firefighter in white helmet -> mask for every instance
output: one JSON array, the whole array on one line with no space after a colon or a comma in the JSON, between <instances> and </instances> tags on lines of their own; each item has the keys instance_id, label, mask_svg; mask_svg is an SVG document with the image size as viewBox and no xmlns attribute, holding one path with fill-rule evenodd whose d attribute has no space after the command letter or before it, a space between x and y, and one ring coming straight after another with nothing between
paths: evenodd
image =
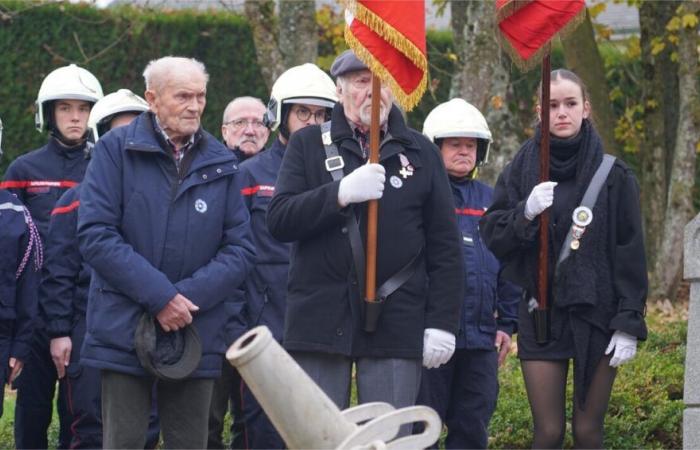
<instances>
[{"instance_id":1,"label":"firefighter in white helmet","mask_svg":"<svg viewBox=\"0 0 700 450\"><path fill-rule=\"evenodd\" d=\"M135 94L128 89L119 89L119 90L106 96L97 103L92 110L89 117L88 124L94 142L96 142L100 137L113 128L129 124L136 116L149 109L148 103L141 97Z\"/></svg>"},{"instance_id":2,"label":"firefighter in white helmet","mask_svg":"<svg viewBox=\"0 0 700 450\"><path fill-rule=\"evenodd\" d=\"M257 263L244 285L244 306L242 316L248 328L263 324L269 327L275 337L281 341L282 337L286 304L287 275L289 268L289 244L280 242L269 234L265 219L268 204L274 192L275 184L287 143L293 133L307 126L326 122L337 99L335 84L327 74L314 64L307 63L287 69L275 82L263 121L272 131L278 130L277 137L269 148L242 163L240 167L244 186L242 191L251 216L251 227L257 252ZM240 394L240 380L229 364L224 364L223 376L215 385L210 413L210 448L220 442L222 421L226 404L217 400L233 394L234 416L234 426L241 430L233 436L247 437L247 443L233 442L233 449L247 444L249 448L285 448L283 441L249 390L244 388L242 402L244 411L236 410L241 403ZM231 343L246 330L239 324L231 325L228 338Z\"/></svg>"},{"instance_id":3,"label":"firefighter in white helmet","mask_svg":"<svg viewBox=\"0 0 700 450\"><path fill-rule=\"evenodd\" d=\"M477 108L458 97L435 107L425 119L423 133L438 146L449 177L456 208L457 221L461 232L466 283L455 353L446 365L436 368L423 370L418 403L431 406L439 413L448 430L445 448L486 448L489 422L495 408L498 391L497 371L509 351L512 333L516 331L517 309L520 293L517 287L500 279L498 261L482 242L478 229L478 222L492 201L493 189L475 178L479 167L487 162L492 136L486 121Z\"/></svg>"},{"instance_id":4,"label":"firefighter in white helmet","mask_svg":"<svg viewBox=\"0 0 700 450\"><path fill-rule=\"evenodd\" d=\"M50 352L60 383L71 408L72 418L70 448L102 448L101 391L101 378L99 369L80 364L81 345L85 337L87 297L91 273L78 250L77 223L81 185L71 188L60 197L52 211L46 242L45 261L41 287L40 301L50 339ZM100 99L91 110L88 121L90 140L94 143L113 128L126 125L143 112L149 109L147 102L128 89L121 89ZM158 443L158 428L150 423L147 448L151 448Z\"/></svg>"},{"instance_id":5,"label":"firefighter in white helmet","mask_svg":"<svg viewBox=\"0 0 700 450\"><path fill-rule=\"evenodd\" d=\"M89 149L87 123L91 107L104 96L99 81L86 69L71 64L54 70L45 77L37 94L35 122L38 131L50 133L47 145L19 157L11 163L0 186L13 192L29 210L45 242L51 212L57 200L66 190L82 181L88 162L86 157ZM25 369L15 383L18 389L14 428L17 448L48 448L47 431L52 415L52 408L56 379L56 371L49 353L49 338L52 332L43 326L37 328L32 344L31 354L25 365ZM64 393L60 390L58 404L59 419L61 423L58 446L63 449L68 447L70 419L64 399Z\"/></svg>"}]
</instances>

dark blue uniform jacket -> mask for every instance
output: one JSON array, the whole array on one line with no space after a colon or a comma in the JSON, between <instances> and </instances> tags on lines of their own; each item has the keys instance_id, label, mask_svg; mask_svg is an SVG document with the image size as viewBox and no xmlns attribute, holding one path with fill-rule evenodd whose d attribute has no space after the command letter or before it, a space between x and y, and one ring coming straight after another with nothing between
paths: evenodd
<instances>
[{"instance_id":1,"label":"dark blue uniform jacket","mask_svg":"<svg viewBox=\"0 0 700 450\"><path fill-rule=\"evenodd\" d=\"M39 281L39 274L35 266L36 249L33 249L30 257L26 262L18 279L16 275L27 251L30 239L30 234L21 203L15 196L0 188L0 349L2 356L0 363L0 371L6 370L8 357L15 357L23 362L27 361L30 351L30 345L37 308L37 285ZM3 377L1 381L5 380L6 373L2 373Z\"/></svg>"},{"instance_id":2,"label":"dark blue uniform jacket","mask_svg":"<svg viewBox=\"0 0 700 450\"><path fill-rule=\"evenodd\" d=\"M240 165L245 185L242 190L248 210L250 211L253 240L256 250L256 265L245 283L246 308L245 313L246 321L251 328L260 325L265 325L270 329L277 340L281 341L283 334L290 252L291 245L277 240L270 234L266 222L267 210L273 195L277 178L286 146L277 139L268 150L262 152Z\"/></svg>"},{"instance_id":3,"label":"dark blue uniform jacket","mask_svg":"<svg viewBox=\"0 0 700 450\"><path fill-rule=\"evenodd\" d=\"M90 279L90 270L79 252L77 236L77 226L80 185L68 190L59 200L52 211L46 243L45 261L40 290L40 302L48 333L50 338L69 336L74 325L79 317L85 317L87 304L87 296Z\"/></svg>"},{"instance_id":4,"label":"dark blue uniform jacket","mask_svg":"<svg viewBox=\"0 0 700 450\"><path fill-rule=\"evenodd\" d=\"M456 343L458 348L492 350L494 346L496 330L499 329L511 335L517 328L517 308L521 295L521 289L500 277L500 266L498 261L482 242L479 232L479 220L492 201L493 192L492 188L476 180L458 180L450 179L455 203L458 225L462 235L462 244L465 267L464 301L460 323L460 329Z\"/></svg>"},{"instance_id":5,"label":"dark blue uniform jacket","mask_svg":"<svg viewBox=\"0 0 700 450\"><path fill-rule=\"evenodd\" d=\"M87 312L87 332L80 362L90 366L138 375L146 375L134 351L134 330L144 310L155 316L179 292L201 308L194 315L193 323L202 341L202 360L192 376L214 378L219 376L222 356L226 348L226 326L230 312L225 303L232 301L234 292L243 282L254 262L254 250L250 236L249 215L243 203L237 160L231 151L202 129L195 134L193 146L184 158L192 161L179 172L170 149L154 128L152 113L144 113L127 126L112 130L98 141L81 192L78 226L79 246L85 260L93 270Z\"/></svg>"},{"instance_id":6,"label":"dark blue uniform jacket","mask_svg":"<svg viewBox=\"0 0 700 450\"><path fill-rule=\"evenodd\" d=\"M43 240L45 240L48 230L50 214L55 204L64 192L82 181L89 161L86 157L86 144L68 148L63 146L54 138L50 138L46 145L19 157L11 163L6 172L3 182L0 182L0 188L4 188L17 195L20 200L29 210Z\"/></svg>"}]
</instances>

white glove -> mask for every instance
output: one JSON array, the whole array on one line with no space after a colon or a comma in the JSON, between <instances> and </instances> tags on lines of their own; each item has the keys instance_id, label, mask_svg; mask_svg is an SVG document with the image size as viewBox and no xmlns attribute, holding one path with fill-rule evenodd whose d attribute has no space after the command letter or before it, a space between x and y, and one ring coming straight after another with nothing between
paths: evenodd
<instances>
[{"instance_id":1,"label":"white glove","mask_svg":"<svg viewBox=\"0 0 700 450\"><path fill-rule=\"evenodd\" d=\"M546 181L539 184L534 187L527 200L525 205L524 214L527 219L531 221L546 209L552 205L554 194L554 188L557 184L557 182Z\"/></svg>"},{"instance_id":2,"label":"white glove","mask_svg":"<svg viewBox=\"0 0 700 450\"><path fill-rule=\"evenodd\" d=\"M614 353L609 364L612 367L616 367L632 359L636 353L637 341L636 337L621 331L615 331L605 352L606 355L611 353L614 348Z\"/></svg>"},{"instance_id":3,"label":"white glove","mask_svg":"<svg viewBox=\"0 0 700 450\"><path fill-rule=\"evenodd\" d=\"M342 208L351 203L358 203L381 198L383 194L385 179L385 169L381 164L373 163L368 163L356 169L348 175L341 179L338 194L338 202Z\"/></svg>"},{"instance_id":4,"label":"white glove","mask_svg":"<svg viewBox=\"0 0 700 450\"><path fill-rule=\"evenodd\" d=\"M428 328L424 330L423 359L423 366L429 369L438 367L448 362L452 356L455 350L455 335L444 330L432 328Z\"/></svg>"}]
</instances>

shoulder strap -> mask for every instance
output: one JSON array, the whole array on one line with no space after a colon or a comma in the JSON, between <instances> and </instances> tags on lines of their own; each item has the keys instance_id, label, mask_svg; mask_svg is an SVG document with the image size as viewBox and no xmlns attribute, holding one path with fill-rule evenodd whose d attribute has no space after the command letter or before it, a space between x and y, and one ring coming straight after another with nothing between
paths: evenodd
<instances>
[{"instance_id":1,"label":"shoulder strap","mask_svg":"<svg viewBox=\"0 0 700 450\"><path fill-rule=\"evenodd\" d=\"M346 227L348 236L350 243L361 293L364 288L365 266L365 255L358 223L354 214L350 214L346 222ZM329 171L334 181L337 181L343 178L344 174L343 170L344 166L344 162L338 151L336 144L331 140L331 121L321 124L322 141L326 155L325 166L327 171Z\"/></svg>"},{"instance_id":2,"label":"shoulder strap","mask_svg":"<svg viewBox=\"0 0 700 450\"><path fill-rule=\"evenodd\" d=\"M615 162L616 158L613 156L605 154L602 161L591 180L585 192L580 206L584 206L592 210L596 202L601 189L607 178ZM556 268L568 257L571 251L571 243L573 239L573 222L571 227L560 252Z\"/></svg>"},{"instance_id":3,"label":"shoulder strap","mask_svg":"<svg viewBox=\"0 0 700 450\"><path fill-rule=\"evenodd\" d=\"M346 226L358 279L361 292L363 292L365 283L365 256L364 249L357 219L354 214L350 214L346 222ZM344 175L344 162L338 151L336 144L332 142L330 133L331 121L321 124L322 141L326 155L325 166L330 173L334 181L342 179ZM377 297L379 301L383 301L407 281L414 274L423 253L422 248L407 264L383 283L377 290Z\"/></svg>"}]
</instances>

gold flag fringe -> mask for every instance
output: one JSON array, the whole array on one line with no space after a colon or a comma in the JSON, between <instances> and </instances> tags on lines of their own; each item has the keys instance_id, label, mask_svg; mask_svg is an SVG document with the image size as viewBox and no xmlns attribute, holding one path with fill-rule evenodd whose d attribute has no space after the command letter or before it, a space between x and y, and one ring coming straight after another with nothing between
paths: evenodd
<instances>
[{"instance_id":1,"label":"gold flag fringe","mask_svg":"<svg viewBox=\"0 0 700 450\"><path fill-rule=\"evenodd\" d=\"M346 7L352 12L355 17L401 52L417 66L423 70L427 70L427 60L425 54L413 43L391 25L382 19L373 12L355 0L345 0Z\"/></svg>"},{"instance_id":2,"label":"gold flag fringe","mask_svg":"<svg viewBox=\"0 0 700 450\"><path fill-rule=\"evenodd\" d=\"M501 7L496 13L496 23L499 23L509 17L518 10L525 6L534 0L510 0Z\"/></svg>"},{"instance_id":3,"label":"gold flag fringe","mask_svg":"<svg viewBox=\"0 0 700 450\"><path fill-rule=\"evenodd\" d=\"M583 21L588 9L584 6L581 11L574 16L559 32L555 34L549 39L528 59L523 59L512 45L500 30L497 34L498 39L503 49L515 64L521 71L526 72L537 66L541 61L546 53L550 50L553 40L558 37L564 38L571 34ZM519 2L524 2L524 0L512 0Z\"/></svg>"},{"instance_id":4,"label":"gold flag fringe","mask_svg":"<svg viewBox=\"0 0 700 450\"><path fill-rule=\"evenodd\" d=\"M349 27L345 27L345 37L346 41L356 54L370 69L376 75L391 86L393 92L397 102L406 111L412 110L419 102L427 88L427 72L428 68L427 57L417 46L392 26L363 5L354 0L343 0L344 5L353 13L355 18L364 24L398 50L424 73L418 85L411 94L406 94L399 84L383 65L349 32Z\"/></svg>"},{"instance_id":5,"label":"gold flag fringe","mask_svg":"<svg viewBox=\"0 0 700 450\"><path fill-rule=\"evenodd\" d=\"M344 33L346 41L357 57L366 64L372 73L390 86L396 102L406 111L411 111L420 101L427 87L427 72L423 69L423 75L418 85L411 94L407 94L389 71L384 66L370 51L366 49L362 43L350 32L349 27L346 27Z\"/></svg>"}]
</instances>

